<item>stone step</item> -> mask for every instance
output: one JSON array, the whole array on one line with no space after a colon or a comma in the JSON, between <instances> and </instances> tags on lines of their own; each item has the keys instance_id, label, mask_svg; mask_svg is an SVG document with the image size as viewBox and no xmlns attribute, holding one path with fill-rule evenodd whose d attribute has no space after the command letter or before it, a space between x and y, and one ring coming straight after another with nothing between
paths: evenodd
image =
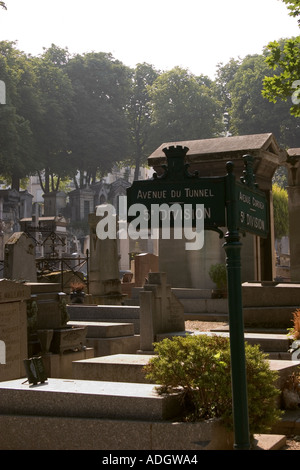
<instances>
[{"instance_id":1,"label":"stone step","mask_svg":"<svg viewBox=\"0 0 300 470\"><path fill-rule=\"evenodd\" d=\"M86 338L86 343L87 347L94 349L94 356L97 357L118 354L135 354L140 348L140 335L131 335L129 336L124 336L108 338Z\"/></svg>"},{"instance_id":2,"label":"stone step","mask_svg":"<svg viewBox=\"0 0 300 470\"><path fill-rule=\"evenodd\" d=\"M299 306L258 306L256 307L243 307L244 324L271 326L274 327L285 327L287 328L292 327L292 323L293 313Z\"/></svg>"},{"instance_id":3,"label":"stone step","mask_svg":"<svg viewBox=\"0 0 300 470\"><path fill-rule=\"evenodd\" d=\"M209 299L189 298L179 298L180 301L184 307L184 312L193 313L221 313L225 314L228 313L228 301L226 298L222 299L215 299L207 298Z\"/></svg>"},{"instance_id":4,"label":"stone step","mask_svg":"<svg viewBox=\"0 0 300 470\"><path fill-rule=\"evenodd\" d=\"M177 415L180 402L180 394L164 395L159 395L153 384L129 383L119 382L117 387L115 382L110 382L86 380L54 379L50 378L46 382L34 386L24 382L24 378L0 383L0 415L46 416L111 419L147 420L152 421L169 419Z\"/></svg>"},{"instance_id":5,"label":"stone step","mask_svg":"<svg viewBox=\"0 0 300 470\"><path fill-rule=\"evenodd\" d=\"M103 322L78 320L79 321L69 321L67 326L75 326L73 327L85 326L87 329L86 341L85 342L86 346L94 349L94 356L105 356L113 354L119 354L123 353L134 354L140 349L140 336L135 334L134 323Z\"/></svg>"},{"instance_id":6,"label":"stone step","mask_svg":"<svg viewBox=\"0 0 300 470\"><path fill-rule=\"evenodd\" d=\"M145 377L144 365L145 367L152 357L151 355L118 354L118 355L74 361L72 365L73 378L77 380L94 380L116 382L143 383L150 383ZM299 368L300 362L298 361L270 359L269 360L270 369L278 371L279 375L277 383L278 388L282 389L285 382L288 377Z\"/></svg>"},{"instance_id":7,"label":"stone step","mask_svg":"<svg viewBox=\"0 0 300 470\"><path fill-rule=\"evenodd\" d=\"M125 323L103 322L95 322L97 321L91 322L81 320L83 321L69 321L68 324L70 326L87 326L87 337L92 338L113 338L117 337L134 335L134 325L131 323Z\"/></svg>"},{"instance_id":8,"label":"stone step","mask_svg":"<svg viewBox=\"0 0 300 470\"><path fill-rule=\"evenodd\" d=\"M211 299L212 289L208 289L180 288L172 288L172 291L181 302L184 299Z\"/></svg>"},{"instance_id":9,"label":"stone step","mask_svg":"<svg viewBox=\"0 0 300 470\"><path fill-rule=\"evenodd\" d=\"M130 318L139 319L139 313L140 309L139 306L124 306L102 305L86 305L82 304L74 305L69 304L67 307L68 314L70 315L70 320L81 320L98 321L106 319L126 318L126 319Z\"/></svg>"},{"instance_id":10,"label":"stone step","mask_svg":"<svg viewBox=\"0 0 300 470\"><path fill-rule=\"evenodd\" d=\"M144 365L145 367L152 356L143 354L118 354L101 357L95 357L90 360L84 360L74 361L72 364L73 379L88 380L97 380L115 382L142 383L150 383L145 377Z\"/></svg>"},{"instance_id":11,"label":"stone step","mask_svg":"<svg viewBox=\"0 0 300 470\"><path fill-rule=\"evenodd\" d=\"M71 321L105 322L116 323L132 323L134 327L134 333L139 335L140 329L140 306L121 306L99 305L84 305L67 305L67 311Z\"/></svg>"},{"instance_id":12,"label":"stone step","mask_svg":"<svg viewBox=\"0 0 300 470\"><path fill-rule=\"evenodd\" d=\"M267 353L270 352L274 353L279 352L287 352L289 348L290 343L288 338L286 334L249 333L245 332L244 337L246 342L251 345L259 345L263 351ZM229 337L229 332L216 332L218 331L210 332L204 332L198 331L194 334L220 335L218 336Z\"/></svg>"},{"instance_id":13,"label":"stone step","mask_svg":"<svg viewBox=\"0 0 300 470\"><path fill-rule=\"evenodd\" d=\"M292 283L270 283L262 282L264 283L246 282L248 283L243 283L242 288L243 305L246 307L254 307L289 306L300 305L300 284Z\"/></svg>"}]
</instances>

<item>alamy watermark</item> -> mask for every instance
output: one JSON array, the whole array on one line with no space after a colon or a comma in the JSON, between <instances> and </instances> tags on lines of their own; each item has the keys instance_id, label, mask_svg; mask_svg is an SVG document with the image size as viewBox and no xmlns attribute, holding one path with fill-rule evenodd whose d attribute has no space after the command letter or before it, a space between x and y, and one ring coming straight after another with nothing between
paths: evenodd
<instances>
[{"instance_id":1,"label":"alamy watermark","mask_svg":"<svg viewBox=\"0 0 300 470\"><path fill-rule=\"evenodd\" d=\"M300 104L300 80L295 80L292 84L292 88L296 90L292 93L292 97L291 97L293 104L297 105Z\"/></svg>"},{"instance_id":2,"label":"alamy watermark","mask_svg":"<svg viewBox=\"0 0 300 470\"><path fill-rule=\"evenodd\" d=\"M107 239L127 239L128 237L133 240L142 239L157 239L160 237L163 239L185 239L185 250L200 250L204 244L204 204L184 204L174 203L170 205L165 203L161 204L151 204L150 210L143 204L137 203L132 205L127 209L127 196L119 196L119 220L117 228L117 219L115 207L110 204L97 206L96 215L102 217L96 227L96 233L98 238L102 240ZM130 222L128 224L128 218L130 218Z\"/></svg>"},{"instance_id":3,"label":"alamy watermark","mask_svg":"<svg viewBox=\"0 0 300 470\"><path fill-rule=\"evenodd\" d=\"M6 86L4 81L0 80L0 104L6 104Z\"/></svg>"}]
</instances>

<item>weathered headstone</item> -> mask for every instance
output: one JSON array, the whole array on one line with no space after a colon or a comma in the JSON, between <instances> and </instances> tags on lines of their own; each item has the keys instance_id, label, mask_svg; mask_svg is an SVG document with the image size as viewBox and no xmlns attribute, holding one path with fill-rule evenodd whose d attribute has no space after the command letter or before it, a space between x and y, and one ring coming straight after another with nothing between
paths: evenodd
<instances>
[{"instance_id":1,"label":"weathered headstone","mask_svg":"<svg viewBox=\"0 0 300 470\"><path fill-rule=\"evenodd\" d=\"M149 273L148 277L148 281L140 295L140 350L144 352L153 352L153 342L163 338L165 336L183 334L185 330L184 315L184 307L171 290L171 286L167 284L166 273Z\"/></svg>"},{"instance_id":2,"label":"weathered headstone","mask_svg":"<svg viewBox=\"0 0 300 470\"><path fill-rule=\"evenodd\" d=\"M87 298L88 303L103 304L121 304L123 297L121 289L121 282L119 278L118 249L117 238L108 237L105 239L100 239L97 234L97 225L104 217L93 214L89 214L90 235L90 252L89 275L89 291L90 295Z\"/></svg>"},{"instance_id":3,"label":"weathered headstone","mask_svg":"<svg viewBox=\"0 0 300 470\"><path fill-rule=\"evenodd\" d=\"M159 265L158 260L158 256L150 253L143 253L135 256L134 261L134 279L136 287L140 287L144 286L145 282L149 272L158 272Z\"/></svg>"},{"instance_id":4,"label":"weathered headstone","mask_svg":"<svg viewBox=\"0 0 300 470\"><path fill-rule=\"evenodd\" d=\"M5 246L5 252L4 275L5 278L18 281L36 282L37 278L35 259L35 248L33 240L24 232L16 232L10 237Z\"/></svg>"},{"instance_id":5,"label":"weathered headstone","mask_svg":"<svg viewBox=\"0 0 300 470\"><path fill-rule=\"evenodd\" d=\"M0 340L1 344L0 359L0 381L9 380L20 378L25 376L25 371L23 365L23 360L27 358L27 301L30 297L30 288L22 283L4 279L0 279Z\"/></svg>"}]
</instances>

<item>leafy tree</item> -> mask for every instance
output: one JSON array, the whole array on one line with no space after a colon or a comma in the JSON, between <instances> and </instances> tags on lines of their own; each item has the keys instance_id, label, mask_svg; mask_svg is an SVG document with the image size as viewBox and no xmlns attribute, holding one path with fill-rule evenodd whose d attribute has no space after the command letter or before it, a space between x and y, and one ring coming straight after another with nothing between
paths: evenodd
<instances>
[{"instance_id":1,"label":"leafy tree","mask_svg":"<svg viewBox=\"0 0 300 470\"><path fill-rule=\"evenodd\" d=\"M217 95L222 105L223 113L224 117L226 116L227 121L226 123L229 131L229 112L232 104L231 101L231 93L229 89L229 86L238 70L240 64L240 60L235 59L231 58L229 62L226 64L221 63L217 65L216 82Z\"/></svg>"},{"instance_id":2,"label":"leafy tree","mask_svg":"<svg viewBox=\"0 0 300 470\"><path fill-rule=\"evenodd\" d=\"M51 60L51 51L47 51L40 57L32 59L33 66L38 80L38 87L37 92L39 97L41 109L41 119L35 123L34 130L39 152L40 159L39 166L36 170L43 170L43 172L39 171L40 181L43 189L46 193L52 190L57 190L59 185L60 179L68 176L71 171L71 166L69 162L70 143L69 134L69 120L73 102L73 91L71 82L67 74L64 70Z\"/></svg>"},{"instance_id":3,"label":"leafy tree","mask_svg":"<svg viewBox=\"0 0 300 470\"><path fill-rule=\"evenodd\" d=\"M0 144L0 174L5 177L14 189L19 189L20 179L26 177L35 171L36 164L37 150L33 133L32 123L37 117L39 113L39 104L35 94L36 78L29 58L22 52L15 48L15 42L4 41L0 41L0 69L1 79L6 83L6 105L0 107L0 125L1 129Z\"/></svg>"},{"instance_id":4,"label":"leafy tree","mask_svg":"<svg viewBox=\"0 0 300 470\"><path fill-rule=\"evenodd\" d=\"M299 93L300 79L300 35L298 37L269 43L266 49L269 53L266 58L266 62L270 69L278 71L278 73L264 79L263 86L263 96L267 98L270 102L276 103L280 100L287 101L289 98L290 108L290 112L293 116L300 117L300 97Z\"/></svg>"},{"instance_id":5,"label":"leafy tree","mask_svg":"<svg viewBox=\"0 0 300 470\"><path fill-rule=\"evenodd\" d=\"M131 153L130 160L135 166L135 170L134 179L137 180L138 178L140 166L144 163L146 158L149 154L149 146L151 130L151 109L149 101L149 89L159 75L159 72L154 69L153 66L146 63L136 65L131 81L131 92L128 103L126 107L126 112L129 123L130 140L131 146L130 145Z\"/></svg>"},{"instance_id":6,"label":"leafy tree","mask_svg":"<svg viewBox=\"0 0 300 470\"><path fill-rule=\"evenodd\" d=\"M288 103L282 101L276 105L271 103L262 96L262 85L264 78L272 73L265 62L265 55L250 55L239 61L231 61L226 68L219 69L218 85L221 93L225 96L226 109L230 117L230 133L234 135L252 134L259 133L267 133L272 132L280 144L291 146L298 145L299 137L299 122L290 116Z\"/></svg>"},{"instance_id":7,"label":"leafy tree","mask_svg":"<svg viewBox=\"0 0 300 470\"><path fill-rule=\"evenodd\" d=\"M287 6L290 11L290 16L296 17L300 15L300 1L298 0L282 0ZM300 22L300 20L297 21Z\"/></svg>"},{"instance_id":8,"label":"leafy tree","mask_svg":"<svg viewBox=\"0 0 300 470\"><path fill-rule=\"evenodd\" d=\"M272 185L273 202L274 220L274 224L275 238L280 239L285 236L287 236L289 231L288 198L287 190L281 187L276 183Z\"/></svg>"},{"instance_id":9,"label":"leafy tree","mask_svg":"<svg viewBox=\"0 0 300 470\"><path fill-rule=\"evenodd\" d=\"M67 72L72 84L74 92L73 108L69 118L71 145L70 159L74 170L74 177L77 171L81 171L79 184L75 177L74 182L81 187L95 181L97 175L105 175L112 167L115 162L122 160L127 156L128 146L128 127L125 115L125 108L128 97L130 84L130 69L113 58L111 54L100 52L74 56L67 64Z\"/></svg>"},{"instance_id":10,"label":"leafy tree","mask_svg":"<svg viewBox=\"0 0 300 470\"><path fill-rule=\"evenodd\" d=\"M290 98L293 104L290 108L290 112L293 116L300 117L300 82L299 78L300 70L300 37L298 37L277 41L270 42L267 47L268 54L266 61L270 69L279 72L271 77L265 77L264 84L263 95L271 102L277 103L278 99L286 100ZM282 0L287 6L290 12L290 16L297 17L300 15L300 0ZM300 19L298 23L300 27Z\"/></svg>"},{"instance_id":11,"label":"leafy tree","mask_svg":"<svg viewBox=\"0 0 300 470\"><path fill-rule=\"evenodd\" d=\"M152 125L155 132L153 138L153 145L157 146L163 142L208 138L219 135L222 129L220 104L214 95L213 89L203 82L200 77L195 76L186 70L179 67L176 67L169 71L162 73L155 81L149 90L152 110Z\"/></svg>"}]
</instances>

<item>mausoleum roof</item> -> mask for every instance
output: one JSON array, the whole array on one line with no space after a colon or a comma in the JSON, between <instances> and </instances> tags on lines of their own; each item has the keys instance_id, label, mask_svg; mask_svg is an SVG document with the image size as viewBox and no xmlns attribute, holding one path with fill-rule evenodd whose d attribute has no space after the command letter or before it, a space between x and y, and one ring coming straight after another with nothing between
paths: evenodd
<instances>
[{"instance_id":1,"label":"mausoleum roof","mask_svg":"<svg viewBox=\"0 0 300 470\"><path fill-rule=\"evenodd\" d=\"M167 142L162 144L149 156L148 161L149 165L154 166L162 163L162 159L166 159L162 148L178 145L188 147L187 160L191 162L197 162L204 161L208 159L227 157L238 157L243 155L246 153L251 153L255 155L262 151L272 154L283 159L286 155L285 150L281 149L272 133L265 133L263 134L257 134L238 136L210 138L212 139L191 140L172 142Z\"/></svg>"}]
</instances>

